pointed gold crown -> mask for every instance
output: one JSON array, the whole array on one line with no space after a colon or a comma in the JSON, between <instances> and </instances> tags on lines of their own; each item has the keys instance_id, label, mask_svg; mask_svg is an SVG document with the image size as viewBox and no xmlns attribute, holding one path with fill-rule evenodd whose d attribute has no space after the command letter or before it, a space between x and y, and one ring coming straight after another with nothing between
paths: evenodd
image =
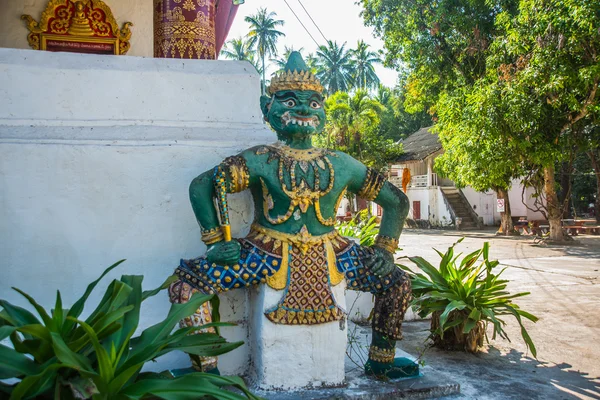
<instances>
[{"instance_id":1,"label":"pointed gold crown","mask_svg":"<svg viewBox=\"0 0 600 400\"><path fill-rule=\"evenodd\" d=\"M316 77L316 76L309 71L300 71L294 70L293 72L288 70L280 73L272 78L270 86L268 88L268 93L271 95L278 91L286 90L315 91L321 93L324 89L320 82Z\"/></svg>"},{"instance_id":2,"label":"pointed gold crown","mask_svg":"<svg viewBox=\"0 0 600 400\"><path fill-rule=\"evenodd\" d=\"M311 90L321 93L324 89L320 82L308 68L298 51L291 52L285 67L283 71L271 79L271 83L268 89L268 93L271 95L278 91L287 90L297 90L306 91Z\"/></svg>"}]
</instances>

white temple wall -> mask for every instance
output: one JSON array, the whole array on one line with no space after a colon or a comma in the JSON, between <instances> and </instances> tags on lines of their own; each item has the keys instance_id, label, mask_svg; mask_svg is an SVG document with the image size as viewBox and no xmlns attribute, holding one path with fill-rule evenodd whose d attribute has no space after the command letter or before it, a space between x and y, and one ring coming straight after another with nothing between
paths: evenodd
<instances>
[{"instance_id":1,"label":"white temple wall","mask_svg":"<svg viewBox=\"0 0 600 400\"><path fill-rule=\"evenodd\" d=\"M111 9L120 28L126 22L133 22L132 30L131 47L127 55L134 56L153 57L153 0L103 0ZM28 31L25 21L21 20L21 15L25 14L30 15L38 22L42 13L46 8L48 0L0 0L0 47L26 49L30 49L27 39Z\"/></svg>"},{"instance_id":2,"label":"white temple wall","mask_svg":"<svg viewBox=\"0 0 600 400\"><path fill-rule=\"evenodd\" d=\"M229 156L254 145L273 142L276 136L263 124L259 106L259 76L249 63L226 61L194 61L56 53L28 50L0 49L0 251L2 255L0 297L22 306L27 304L11 287L19 287L32 295L45 307L53 307L57 288L61 290L64 305L71 305L107 266L121 259L128 259L101 282L87 304L95 306L109 282L123 274L144 274L144 289L156 288L170 275L181 258L193 258L206 251L188 197L188 187L191 180ZM232 340L246 340L247 293L240 291L221 296L222 320L242 323L239 327L223 329L223 335ZM231 201L233 235L245 234L253 217L252 203L249 194L237 194ZM170 306L165 292L143 303L140 327L144 328L163 319ZM249 353L248 344L223 357L220 367L224 373L241 373L248 367ZM189 365L186 356L181 353L151 366L156 370Z\"/></svg>"}]
</instances>

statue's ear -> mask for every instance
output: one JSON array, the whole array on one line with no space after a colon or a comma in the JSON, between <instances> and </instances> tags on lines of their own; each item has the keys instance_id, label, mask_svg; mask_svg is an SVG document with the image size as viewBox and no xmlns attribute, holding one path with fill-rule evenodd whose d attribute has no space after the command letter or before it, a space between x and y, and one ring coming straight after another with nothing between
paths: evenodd
<instances>
[{"instance_id":1,"label":"statue's ear","mask_svg":"<svg viewBox=\"0 0 600 400\"><path fill-rule=\"evenodd\" d=\"M263 113L264 119L267 120L268 115L270 108L270 106L271 98L263 94L260 98L260 106Z\"/></svg>"}]
</instances>

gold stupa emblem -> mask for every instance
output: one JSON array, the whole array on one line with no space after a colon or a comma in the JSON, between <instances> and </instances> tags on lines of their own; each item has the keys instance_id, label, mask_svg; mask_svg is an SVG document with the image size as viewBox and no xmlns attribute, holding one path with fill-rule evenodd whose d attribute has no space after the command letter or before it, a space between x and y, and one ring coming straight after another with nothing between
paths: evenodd
<instances>
[{"instance_id":1,"label":"gold stupa emblem","mask_svg":"<svg viewBox=\"0 0 600 400\"><path fill-rule=\"evenodd\" d=\"M31 15L24 15L20 17L27 22L27 27L29 31L28 40L30 47L36 50L58 51L101 54L112 54L121 55L126 54L130 47L131 32L130 28L132 24L126 21L120 29L110 9L102 0L50 0L38 23Z\"/></svg>"}]
</instances>

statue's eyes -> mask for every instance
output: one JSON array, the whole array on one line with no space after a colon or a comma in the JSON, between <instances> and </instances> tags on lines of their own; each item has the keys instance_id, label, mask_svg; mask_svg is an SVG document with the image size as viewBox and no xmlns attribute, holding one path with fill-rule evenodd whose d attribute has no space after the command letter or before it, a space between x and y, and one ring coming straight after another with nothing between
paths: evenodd
<instances>
[{"instance_id":1,"label":"statue's eyes","mask_svg":"<svg viewBox=\"0 0 600 400\"><path fill-rule=\"evenodd\" d=\"M313 100L312 102L311 100L310 107L314 109L318 109L321 108L321 104L317 101Z\"/></svg>"},{"instance_id":2,"label":"statue's eyes","mask_svg":"<svg viewBox=\"0 0 600 400\"><path fill-rule=\"evenodd\" d=\"M283 104L288 107L290 107L290 108L295 106L296 104L296 103L293 99L290 99L283 101Z\"/></svg>"}]
</instances>

